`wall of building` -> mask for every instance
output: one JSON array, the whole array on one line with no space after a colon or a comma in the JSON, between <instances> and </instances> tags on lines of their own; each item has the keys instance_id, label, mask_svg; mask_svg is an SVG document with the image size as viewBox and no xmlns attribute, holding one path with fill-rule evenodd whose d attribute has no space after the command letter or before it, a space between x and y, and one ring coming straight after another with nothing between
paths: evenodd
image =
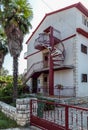
<instances>
[{"instance_id":1,"label":"wall of building","mask_svg":"<svg viewBox=\"0 0 88 130\"><path fill-rule=\"evenodd\" d=\"M76 13L76 28L81 28L86 31L88 32L88 25L85 25L84 22L84 16L87 20L87 17L81 12L77 9L75 10L77 10Z\"/></svg>"},{"instance_id":2,"label":"wall of building","mask_svg":"<svg viewBox=\"0 0 88 130\"><path fill-rule=\"evenodd\" d=\"M65 59L63 63L65 65L73 65L74 67L74 60L73 62L74 54L74 46L75 38L74 37L72 38L67 40L63 42L65 49Z\"/></svg>"},{"instance_id":3,"label":"wall of building","mask_svg":"<svg viewBox=\"0 0 88 130\"><path fill-rule=\"evenodd\" d=\"M34 43L36 38L38 38L39 34L43 32L43 29L44 31L47 27L52 26L56 29L60 31L61 33L61 39L67 38L68 37L76 33L75 27L76 25L76 20L75 22L76 14L75 16L76 12L75 14L76 9L74 8L67 10L54 14L51 15L45 18L45 20L43 22L34 34L30 40L29 44L26 46L28 46L27 49L27 54L29 55L34 53L38 51L39 50L34 49ZM34 61L38 61L42 60L42 56L41 52L39 53L38 53L29 57L27 60L27 64L28 68L27 66L28 69L30 65L31 67L31 63L32 65Z\"/></svg>"},{"instance_id":4,"label":"wall of building","mask_svg":"<svg viewBox=\"0 0 88 130\"><path fill-rule=\"evenodd\" d=\"M34 49L34 42L37 37L38 39L39 34L43 32L47 27L52 26L56 29L60 31L61 33L60 37L62 38L60 39L64 39L74 34L77 34L76 37L69 39L63 42L64 45L66 50L66 55L65 59L63 63L65 65L73 65L74 67L74 69L70 71L66 72L67 75L64 73L60 74L61 76L64 75L63 80L65 81L61 81L66 85L70 85L75 86L76 90L75 92L75 96L87 96L88 87L88 82L86 83L82 83L81 80L81 74L83 73L87 73L88 69L87 65L88 63L88 55L82 54L80 50L81 44L87 45L88 48L88 39L79 34L79 36L76 31L77 28L81 28L88 32L88 27L84 25L83 20L83 16L85 15L76 8L71 8L71 9L60 12L50 15L45 18L43 22L34 34L30 40L29 44L28 45L28 54L32 54L38 51L39 50ZM29 69L34 62L42 61L43 59L43 57L42 52L40 52L36 54L31 56L27 59L27 63ZM59 77L59 72L55 72L55 85L58 78L62 79ZM71 80L68 79L67 76L68 75L69 76L68 72L69 73L71 74L70 76ZM70 83L71 81L71 85ZM84 88L85 86L85 90Z\"/></svg>"},{"instance_id":5,"label":"wall of building","mask_svg":"<svg viewBox=\"0 0 88 130\"><path fill-rule=\"evenodd\" d=\"M57 88L57 85L60 84L63 86L63 90L61 90L61 95L68 96L73 96L74 94L74 88L73 75L73 69L69 70L65 70L57 71L54 73L54 94L57 95L58 95L59 91Z\"/></svg>"},{"instance_id":6,"label":"wall of building","mask_svg":"<svg viewBox=\"0 0 88 130\"><path fill-rule=\"evenodd\" d=\"M78 35L77 40L78 54L78 96L83 96L81 97L86 96L88 96L88 81L86 82L82 82L82 74L87 74L88 77L88 39L85 37L79 34ZM81 51L81 44L85 45L86 47L87 45L87 54L85 54L82 52Z\"/></svg>"}]
</instances>

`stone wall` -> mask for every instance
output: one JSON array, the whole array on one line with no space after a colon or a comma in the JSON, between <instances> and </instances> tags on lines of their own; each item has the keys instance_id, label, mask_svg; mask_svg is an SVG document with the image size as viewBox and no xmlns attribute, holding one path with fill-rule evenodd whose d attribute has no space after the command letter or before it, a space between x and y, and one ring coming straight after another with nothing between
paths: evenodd
<instances>
[{"instance_id":1,"label":"stone wall","mask_svg":"<svg viewBox=\"0 0 88 130\"><path fill-rule=\"evenodd\" d=\"M9 117L17 122L18 125L23 126L28 125L26 124L30 123L30 100L33 99L37 99L35 98L23 98L21 99L17 99L16 102L16 108L9 105L0 101L0 110L4 113Z\"/></svg>"},{"instance_id":2,"label":"stone wall","mask_svg":"<svg viewBox=\"0 0 88 130\"><path fill-rule=\"evenodd\" d=\"M6 116L12 118L10 119L16 120L16 108L5 103L0 101L0 110L4 113L5 113Z\"/></svg>"}]
</instances>

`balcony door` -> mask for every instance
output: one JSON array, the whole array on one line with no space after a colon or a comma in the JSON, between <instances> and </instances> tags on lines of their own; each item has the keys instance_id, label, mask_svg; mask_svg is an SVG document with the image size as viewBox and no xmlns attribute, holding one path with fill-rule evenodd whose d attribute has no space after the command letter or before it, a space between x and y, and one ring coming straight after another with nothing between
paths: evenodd
<instances>
[{"instance_id":1,"label":"balcony door","mask_svg":"<svg viewBox=\"0 0 88 130\"><path fill-rule=\"evenodd\" d=\"M32 93L37 93L37 78L32 78Z\"/></svg>"}]
</instances>

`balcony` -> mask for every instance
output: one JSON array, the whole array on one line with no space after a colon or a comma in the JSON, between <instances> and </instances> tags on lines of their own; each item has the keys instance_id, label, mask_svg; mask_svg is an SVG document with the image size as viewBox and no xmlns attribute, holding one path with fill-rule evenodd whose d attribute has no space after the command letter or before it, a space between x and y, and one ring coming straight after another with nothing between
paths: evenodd
<instances>
[{"instance_id":1,"label":"balcony","mask_svg":"<svg viewBox=\"0 0 88 130\"><path fill-rule=\"evenodd\" d=\"M45 49L46 46L49 46L49 34L45 33L40 33L38 38L34 40L36 41L35 42L34 45L35 49L41 50Z\"/></svg>"},{"instance_id":2,"label":"balcony","mask_svg":"<svg viewBox=\"0 0 88 130\"><path fill-rule=\"evenodd\" d=\"M26 82L32 77L37 77L42 73L49 73L49 66L47 65L46 67L44 61L40 61L36 63L35 63L28 69L26 74L25 75L25 82ZM61 64L60 66L54 66L54 71L61 70L72 69L75 67L71 65L65 65Z\"/></svg>"},{"instance_id":3,"label":"balcony","mask_svg":"<svg viewBox=\"0 0 88 130\"><path fill-rule=\"evenodd\" d=\"M34 45L35 49L42 50L46 48L50 47L50 42L51 38L50 40L51 36L51 35L49 31L50 31L50 27L49 27L45 30L44 31L44 32L39 34L39 36L36 40L35 38L35 42ZM57 30L53 28L53 32L54 44L55 45L60 42L61 38L61 33Z\"/></svg>"}]
</instances>

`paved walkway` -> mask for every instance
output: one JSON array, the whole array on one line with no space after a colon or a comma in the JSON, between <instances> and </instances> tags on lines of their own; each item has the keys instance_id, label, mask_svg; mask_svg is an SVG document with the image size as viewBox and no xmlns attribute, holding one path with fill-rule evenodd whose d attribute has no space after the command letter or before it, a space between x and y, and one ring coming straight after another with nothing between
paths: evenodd
<instances>
[{"instance_id":1,"label":"paved walkway","mask_svg":"<svg viewBox=\"0 0 88 130\"><path fill-rule=\"evenodd\" d=\"M10 128L8 129L0 129L1 130L33 130L29 128Z\"/></svg>"},{"instance_id":2,"label":"paved walkway","mask_svg":"<svg viewBox=\"0 0 88 130\"><path fill-rule=\"evenodd\" d=\"M42 130L38 128L33 126L31 126L27 128L14 128L4 129L0 129L1 130Z\"/></svg>"}]
</instances>

